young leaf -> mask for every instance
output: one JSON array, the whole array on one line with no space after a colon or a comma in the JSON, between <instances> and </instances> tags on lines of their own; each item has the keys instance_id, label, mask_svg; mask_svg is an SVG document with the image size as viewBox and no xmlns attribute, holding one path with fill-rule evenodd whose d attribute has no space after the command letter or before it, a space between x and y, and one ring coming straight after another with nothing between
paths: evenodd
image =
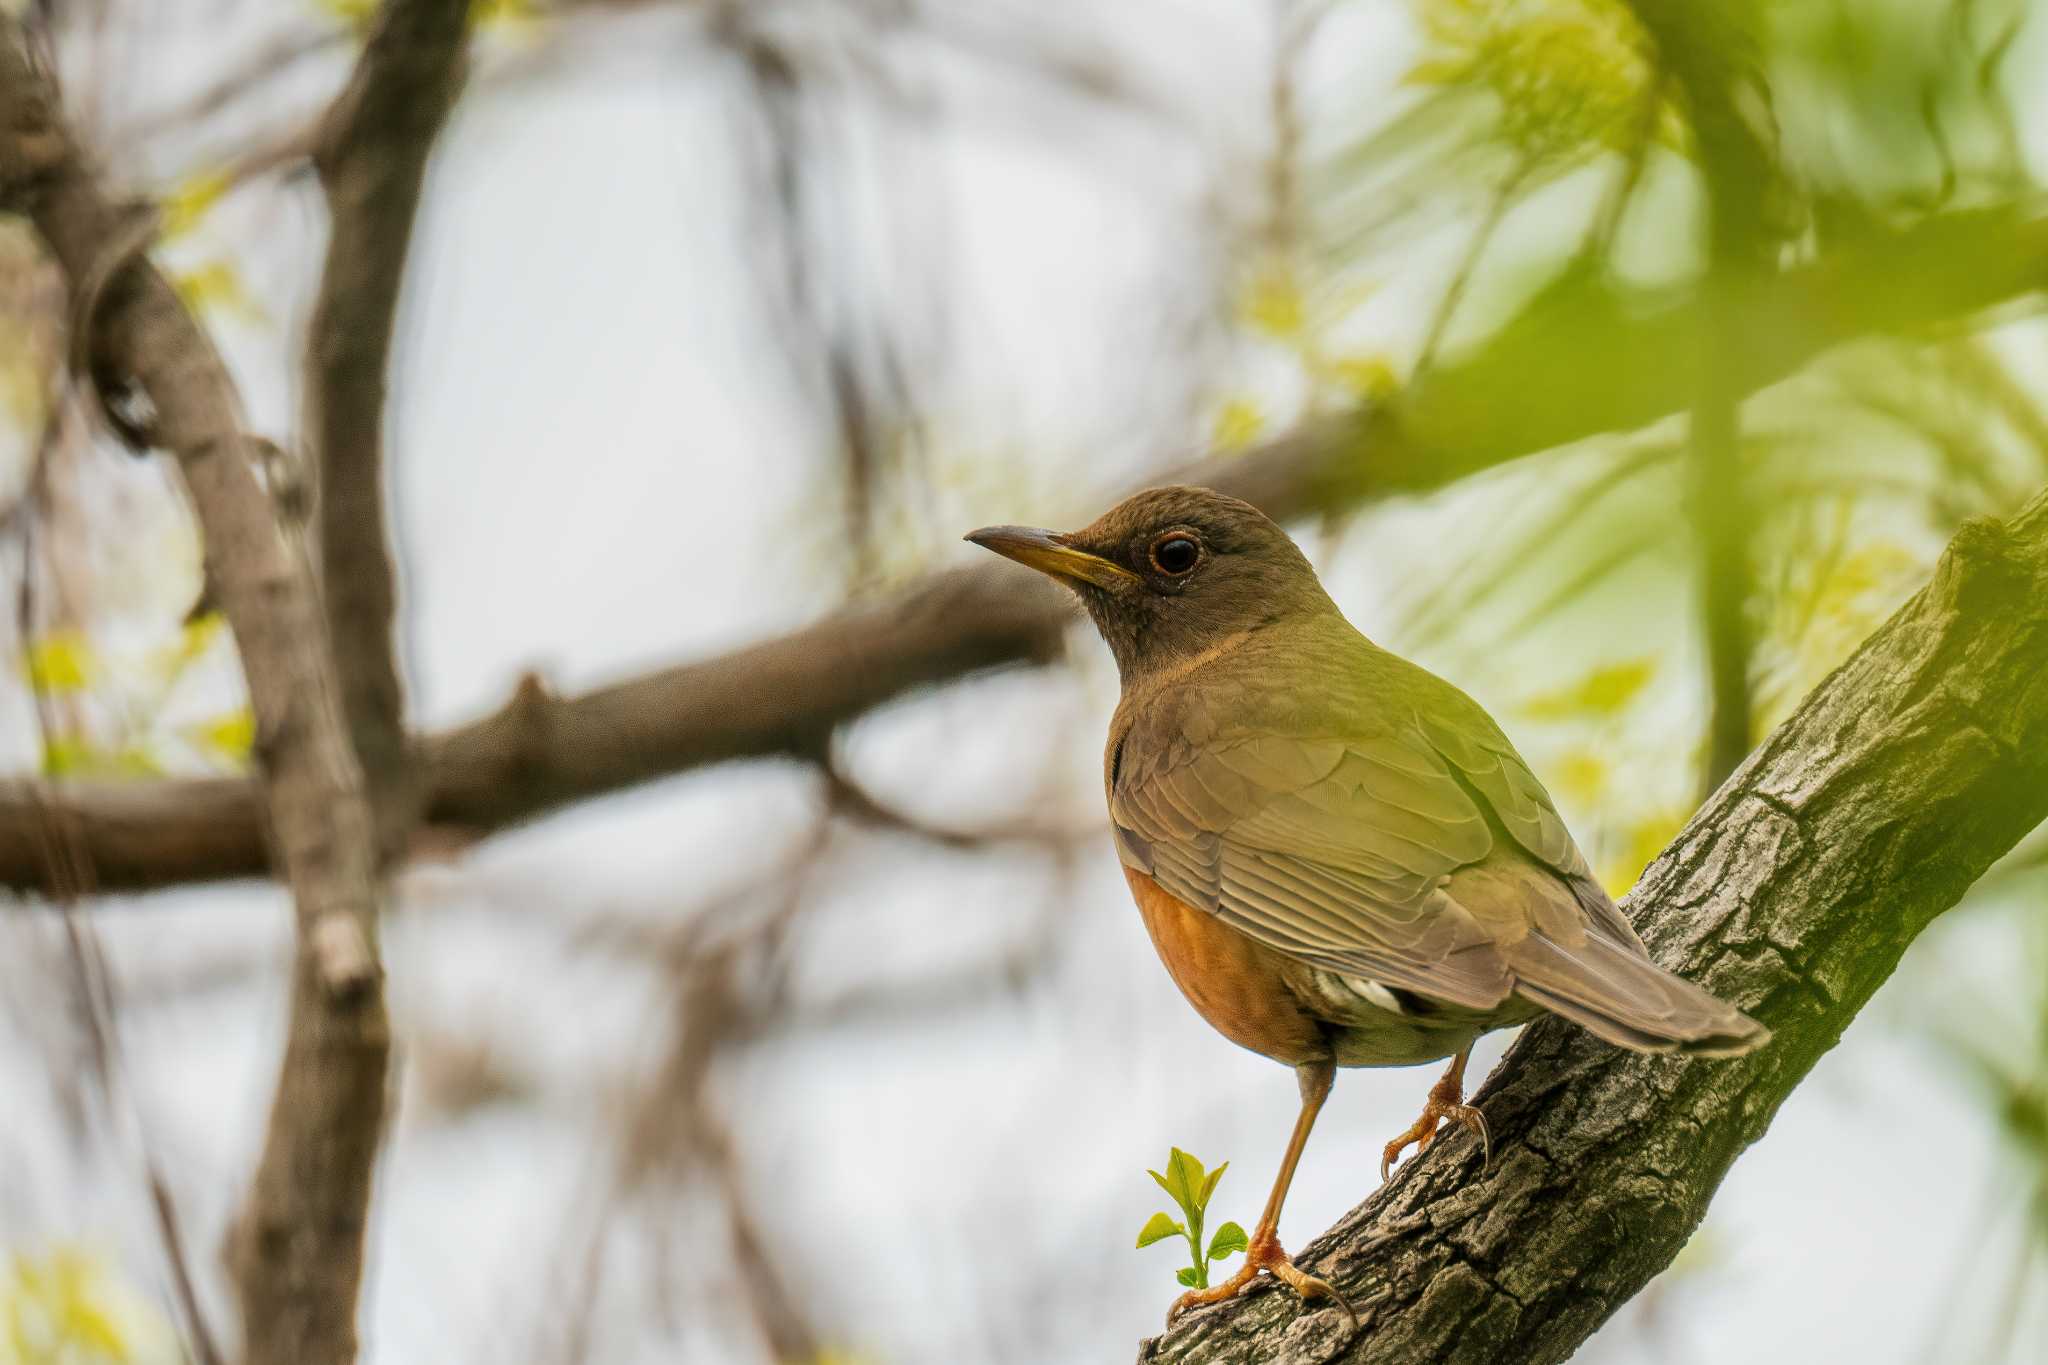
<instances>
[{"instance_id":1,"label":"young leaf","mask_svg":"<svg viewBox=\"0 0 2048 1365\"><path fill-rule=\"evenodd\" d=\"M75 630L59 630L34 641L27 652L27 671L32 686L42 693L62 693L82 690L90 684L97 670L97 658L91 643L84 634Z\"/></svg>"},{"instance_id":2,"label":"young leaf","mask_svg":"<svg viewBox=\"0 0 2048 1365\"><path fill-rule=\"evenodd\" d=\"M266 320L263 310L244 286L241 276L232 263L216 260L173 274L170 282L188 308L193 311L219 310L247 322L254 323Z\"/></svg>"},{"instance_id":3,"label":"young leaf","mask_svg":"<svg viewBox=\"0 0 2048 1365\"><path fill-rule=\"evenodd\" d=\"M1138 1235L1136 1246L1142 1248L1172 1236L1183 1234L1185 1230L1181 1224L1175 1221L1166 1212L1156 1212L1149 1220Z\"/></svg>"},{"instance_id":4,"label":"young leaf","mask_svg":"<svg viewBox=\"0 0 2048 1365\"><path fill-rule=\"evenodd\" d=\"M1199 1287L1200 1276L1194 1267L1182 1267L1177 1273L1177 1281L1187 1287L1192 1288Z\"/></svg>"},{"instance_id":5,"label":"young leaf","mask_svg":"<svg viewBox=\"0 0 2048 1365\"><path fill-rule=\"evenodd\" d=\"M1206 1175L1200 1161L1175 1146L1170 1152L1166 1178L1163 1182L1168 1192L1180 1205L1190 1218L1198 1217L1203 1205L1199 1196Z\"/></svg>"},{"instance_id":6,"label":"young leaf","mask_svg":"<svg viewBox=\"0 0 2048 1365\"><path fill-rule=\"evenodd\" d=\"M1241 1226L1231 1220L1218 1228L1210 1244L1207 1255L1209 1260L1219 1260L1248 1248L1248 1238Z\"/></svg>"},{"instance_id":7,"label":"young leaf","mask_svg":"<svg viewBox=\"0 0 2048 1365\"><path fill-rule=\"evenodd\" d=\"M215 170L199 173L189 177L159 204L160 234L166 238L176 237L190 231L224 195L232 187L231 177L224 171Z\"/></svg>"},{"instance_id":8,"label":"young leaf","mask_svg":"<svg viewBox=\"0 0 2048 1365\"><path fill-rule=\"evenodd\" d=\"M217 757L234 764L245 764L251 755L255 734L253 711L249 706L243 707L193 727L188 732L197 744Z\"/></svg>"},{"instance_id":9,"label":"young leaf","mask_svg":"<svg viewBox=\"0 0 2048 1365\"><path fill-rule=\"evenodd\" d=\"M1214 1190L1222 1175L1228 1167L1229 1162L1225 1161L1208 1173L1200 1188L1200 1206L1205 1209L1210 1201Z\"/></svg>"},{"instance_id":10,"label":"young leaf","mask_svg":"<svg viewBox=\"0 0 2048 1365\"><path fill-rule=\"evenodd\" d=\"M1265 416L1257 404L1246 398L1233 398L1225 402L1217 414L1211 439L1212 446L1221 451L1233 453L1247 448L1255 442L1265 428Z\"/></svg>"}]
</instances>

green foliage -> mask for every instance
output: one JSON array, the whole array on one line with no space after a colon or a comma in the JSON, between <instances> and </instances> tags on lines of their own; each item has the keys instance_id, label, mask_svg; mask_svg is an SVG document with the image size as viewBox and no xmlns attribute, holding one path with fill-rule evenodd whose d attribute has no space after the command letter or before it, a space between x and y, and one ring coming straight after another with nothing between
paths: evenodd
<instances>
[{"instance_id":1,"label":"green foliage","mask_svg":"<svg viewBox=\"0 0 2048 1365\"><path fill-rule=\"evenodd\" d=\"M1861 0L1853 5L1775 4L1764 9L1777 110L1790 153L1826 200L1922 206L2027 192L2028 178L2021 134L2010 99L2011 88L2030 77L2021 63L2008 63L2035 8L2031 0Z\"/></svg>"},{"instance_id":2,"label":"green foliage","mask_svg":"<svg viewBox=\"0 0 2048 1365\"><path fill-rule=\"evenodd\" d=\"M1223 1223L1204 1246L1203 1236L1206 1211L1228 1162L1206 1171L1198 1159L1176 1147L1171 1149L1165 1172L1147 1171L1175 1202L1185 1221L1176 1220L1166 1212L1155 1212L1139 1232L1136 1245L1139 1249L1177 1235L1187 1240L1191 1264L1176 1271L1177 1281L1188 1288L1206 1288L1209 1283L1209 1265L1245 1250L1249 1243L1243 1228L1234 1221Z\"/></svg>"},{"instance_id":3,"label":"green foliage","mask_svg":"<svg viewBox=\"0 0 2048 1365\"><path fill-rule=\"evenodd\" d=\"M1250 398L1234 397L1226 400L1218 410L1210 439L1211 447L1220 453L1236 453L1251 447L1266 429L1266 419L1259 405Z\"/></svg>"},{"instance_id":4,"label":"green foliage","mask_svg":"<svg viewBox=\"0 0 2048 1365\"><path fill-rule=\"evenodd\" d=\"M84 690L99 671L99 661L92 644L81 631L61 630L46 635L30 644L25 661L29 682L36 691L48 695L59 695Z\"/></svg>"},{"instance_id":5,"label":"green foliage","mask_svg":"<svg viewBox=\"0 0 2048 1365\"><path fill-rule=\"evenodd\" d=\"M174 1339L167 1323L123 1285L106 1262L76 1247L58 1247L42 1257L15 1254L0 1266L0 1365L135 1365L176 1359Z\"/></svg>"},{"instance_id":6,"label":"green foliage","mask_svg":"<svg viewBox=\"0 0 2048 1365\"><path fill-rule=\"evenodd\" d=\"M1533 718L1554 720L1579 715L1610 717L1628 708L1657 673L1657 660L1647 657L1599 665L1570 687L1538 695L1523 702L1520 710Z\"/></svg>"},{"instance_id":7,"label":"green foliage","mask_svg":"<svg viewBox=\"0 0 2048 1365\"><path fill-rule=\"evenodd\" d=\"M232 186L232 180L225 171L211 170L189 175L169 194L159 204L162 237L172 239L190 232L198 225Z\"/></svg>"},{"instance_id":8,"label":"green foliage","mask_svg":"<svg viewBox=\"0 0 2048 1365\"><path fill-rule=\"evenodd\" d=\"M19 667L26 683L41 699L51 731L46 737L41 769L45 777L132 780L191 770L194 757L209 771L246 771L255 741L255 715L245 703L195 720L172 721L163 713L196 667L218 651L233 648L221 616L211 613L184 624L169 644L135 654L102 649L87 632L73 628L56 629L30 642Z\"/></svg>"},{"instance_id":9,"label":"green foliage","mask_svg":"<svg viewBox=\"0 0 2048 1365\"><path fill-rule=\"evenodd\" d=\"M261 323L268 317L245 285L239 272L230 261L214 260L171 273L170 281L189 310L195 313L212 313L230 316L249 323Z\"/></svg>"},{"instance_id":10,"label":"green foliage","mask_svg":"<svg viewBox=\"0 0 2048 1365\"><path fill-rule=\"evenodd\" d=\"M1429 43L1428 54L1407 73L1409 84L1465 91L1482 89L1498 104L1495 132L1525 165L1577 161L1601 149L1623 149L1639 138L1646 111L1659 96L1651 42L1621 0L1421 0L1419 18ZM1653 125L1671 136L1676 123L1667 117Z\"/></svg>"}]
</instances>

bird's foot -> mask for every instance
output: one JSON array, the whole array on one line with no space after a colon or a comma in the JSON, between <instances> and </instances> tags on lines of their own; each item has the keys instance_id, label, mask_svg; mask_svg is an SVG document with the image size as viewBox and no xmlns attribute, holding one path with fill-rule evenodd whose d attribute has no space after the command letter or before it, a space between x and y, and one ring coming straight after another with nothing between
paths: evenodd
<instances>
[{"instance_id":1,"label":"bird's foot","mask_svg":"<svg viewBox=\"0 0 2048 1365\"><path fill-rule=\"evenodd\" d=\"M1490 1161L1490 1135L1484 1116L1478 1108L1465 1104L1461 1084L1448 1074L1436 1083L1430 1092L1422 1114L1412 1126L1387 1144L1383 1151L1381 1171L1383 1182L1390 1178L1392 1168L1409 1145L1416 1145L1418 1153L1426 1150L1437 1134L1439 1123L1448 1117L1477 1136L1482 1148L1482 1167Z\"/></svg>"},{"instance_id":2,"label":"bird's foot","mask_svg":"<svg viewBox=\"0 0 2048 1365\"><path fill-rule=\"evenodd\" d=\"M1167 1319L1169 1327L1190 1309L1227 1300L1235 1296L1255 1280L1262 1269L1293 1288L1306 1300L1332 1298L1355 1326L1358 1320L1348 1300L1331 1285L1300 1270L1287 1255L1273 1232L1262 1228L1254 1236L1246 1250L1244 1263L1230 1278L1208 1288L1189 1291L1178 1298L1169 1311Z\"/></svg>"}]
</instances>

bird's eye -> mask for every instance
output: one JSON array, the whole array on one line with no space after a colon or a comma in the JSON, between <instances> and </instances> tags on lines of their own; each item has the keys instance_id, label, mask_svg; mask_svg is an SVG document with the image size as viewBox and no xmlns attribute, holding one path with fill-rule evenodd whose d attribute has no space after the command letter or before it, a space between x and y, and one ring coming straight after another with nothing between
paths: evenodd
<instances>
[{"instance_id":1,"label":"bird's eye","mask_svg":"<svg viewBox=\"0 0 2048 1365\"><path fill-rule=\"evenodd\" d=\"M1151 544L1149 555L1152 565L1161 573L1174 577L1184 576L1196 568L1201 556L1201 549L1198 541L1187 532L1173 532L1161 536Z\"/></svg>"}]
</instances>

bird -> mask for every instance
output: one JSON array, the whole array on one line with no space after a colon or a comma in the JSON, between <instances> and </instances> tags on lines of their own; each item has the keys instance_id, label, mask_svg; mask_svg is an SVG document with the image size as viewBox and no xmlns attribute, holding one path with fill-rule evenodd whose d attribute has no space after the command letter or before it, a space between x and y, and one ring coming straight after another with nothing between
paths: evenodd
<instances>
[{"instance_id":1,"label":"bird","mask_svg":"<svg viewBox=\"0 0 2048 1365\"><path fill-rule=\"evenodd\" d=\"M1539 779L1488 713L1455 685L1373 643L1347 620L1287 532L1253 505L1205 487L1167 486L1140 491L1073 533L1004 524L972 531L964 539L1051 577L1075 592L1116 662L1122 691L1107 733L1103 772L1115 852L1153 946L1183 997L1225 1039L1295 1069L1301 1101L1295 1124L1241 1269L1218 1285L1182 1294L1167 1317L1232 1297L1265 1271L1309 1299L1343 1297L1293 1263L1277 1236L1285 1196L1337 1068L1405 1066L1450 1059L1416 1122L1382 1149L1382 1181L1409 1146L1426 1149L1446 1119L1470 1131L1490 1158L1485 1115L1464 1099L1464 1070L1477 1037L1552 1012L1633 1051L1735 1056L1765 1044L1769 1031L1735 1007L1654 963L1629 921L1592 873Z\"/></svg>"}]
</instances>

